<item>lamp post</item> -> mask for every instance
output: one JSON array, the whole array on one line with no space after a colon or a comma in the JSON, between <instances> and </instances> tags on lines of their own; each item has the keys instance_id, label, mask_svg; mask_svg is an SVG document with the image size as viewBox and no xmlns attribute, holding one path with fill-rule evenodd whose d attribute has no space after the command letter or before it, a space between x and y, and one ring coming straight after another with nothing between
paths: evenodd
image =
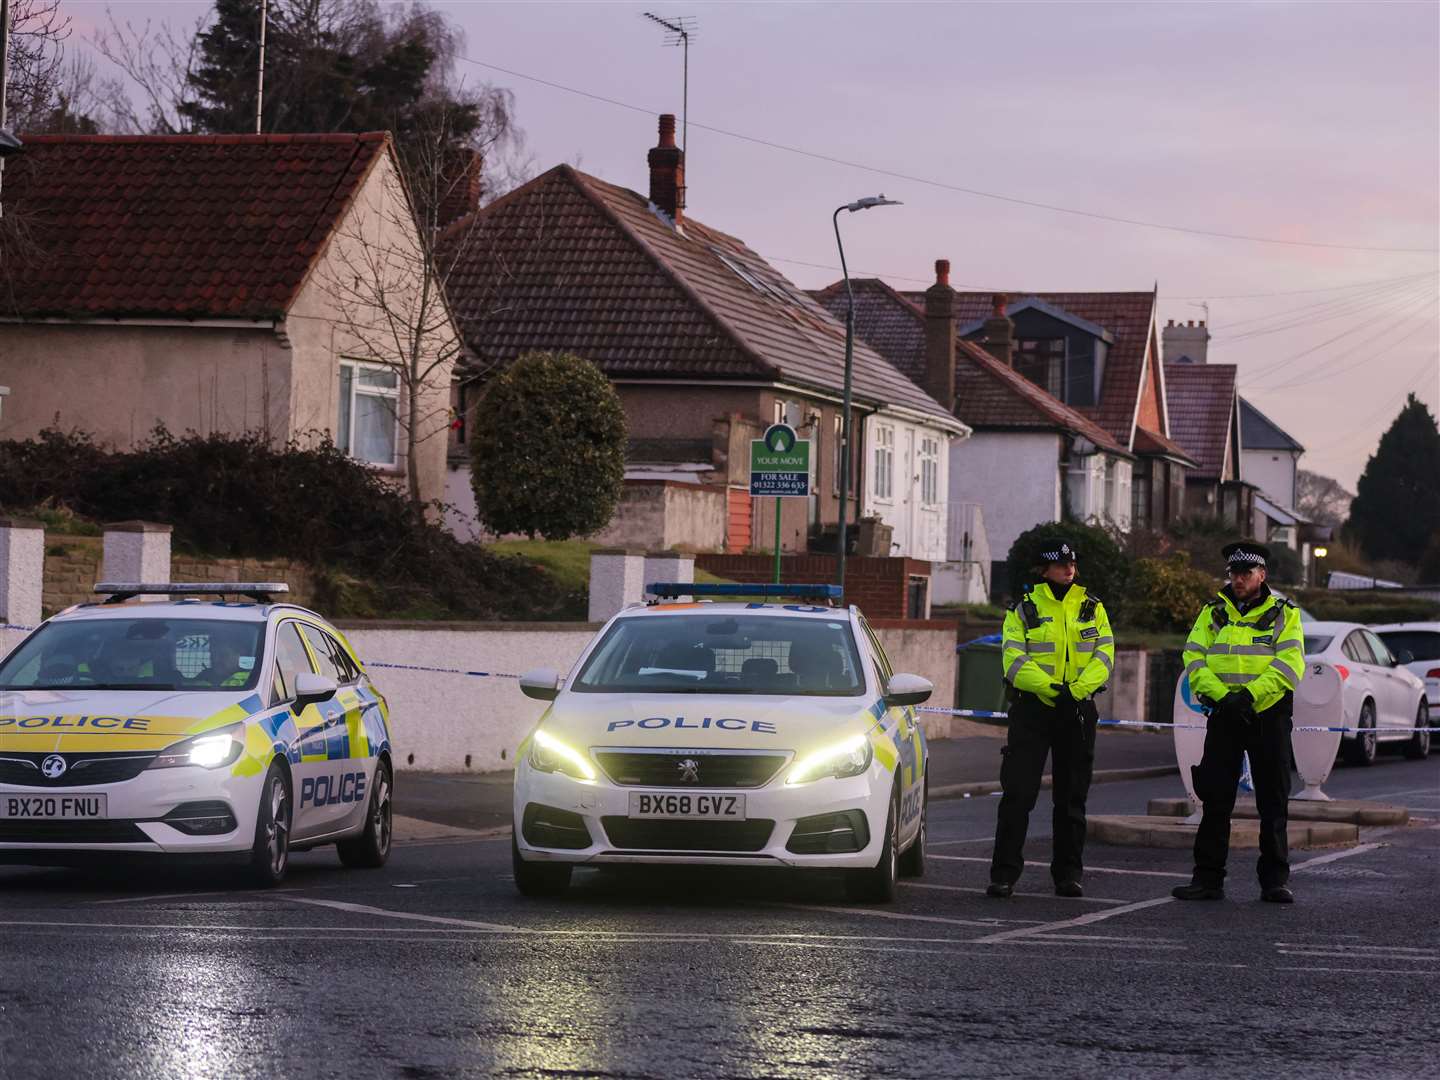
<instances>
[{"instance_id":1,"label":"lamp post","mask_svg":"<svg viewBox=\"0 0 1440 1080\"><path fill-rule=\"evenodd\" d=\"M836 208L832 217L847 295L847 303L842 418L838 542L837 585L843 590L845 581L848 505L851 464L851 413L854 327L854 313L853 292L849 281L837 215L843 211L854 212L878 206L902 205L899 201L889 200L882 194L863 198Z\"/></svg>"}]
</instances>

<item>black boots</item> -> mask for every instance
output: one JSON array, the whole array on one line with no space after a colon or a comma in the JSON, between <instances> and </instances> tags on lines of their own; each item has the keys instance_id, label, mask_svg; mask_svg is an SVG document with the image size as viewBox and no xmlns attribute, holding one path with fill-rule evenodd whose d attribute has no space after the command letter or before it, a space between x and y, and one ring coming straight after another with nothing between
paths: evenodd
<instances>
[{"instance_id":1,"label":"black boots","mask_svg":"<svg viewBox=\"0 0 1440 1080\"><path fill-rule=\"evenodd\" d=\"M1219 886L1211 886L1195 883L1179 886L1172 889L1171 895L1177 899L1187 901L1210 900L1223 900L1225 895L1223 887Z\"/></svg>"}]
</instances>

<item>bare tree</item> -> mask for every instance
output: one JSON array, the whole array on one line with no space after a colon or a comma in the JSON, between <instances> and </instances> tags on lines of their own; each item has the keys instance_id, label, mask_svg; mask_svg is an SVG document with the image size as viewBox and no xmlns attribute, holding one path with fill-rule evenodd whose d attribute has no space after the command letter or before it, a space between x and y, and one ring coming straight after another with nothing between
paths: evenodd
<instances>
[{"instance_id":1,"label":"bare tree","mask_svg":"<svg viewBox=\"0 0 1440 1080\"><path fill-rule=\"evenodd\" d=\"M1343 488L1341 484L1331 478L1301 469L1297 471L1296 492L1296 508L1303 515L1316 523L1338 529L1347 519L1354 496Z\"/></svg>"},{"instance_id":2,"label":"bare tree","mask_svg":"<svg viewBox=\"0 0 1440 1080\"><path fill-rule=\"evenodd\" d=\"M71 18L60 11L60 0L10 0L11 27L8 40L9 68L7 99L10 127L26 131L25 122L32 114L48 108L53 98L54 85L64 59L64 43L71 34Z\"/></svg>"},{"instance_id":3,"label":"bare tree","mask_svg":"<svg viewBox=\"0 0 1440 1080\"><path fill-rule=\"evenodd\" d=\"M97 29L93 41L95 48L123 74L125 84L112 96L115 129L127 132L162 134L187 134L192 128L181 109L195 62L199 34L209 17L201 18L187 31L178 32L162 22L157 28L149 20L139 27L128 21L122 24L107 10L107 26Z\"/></svg>"}]
</instances>

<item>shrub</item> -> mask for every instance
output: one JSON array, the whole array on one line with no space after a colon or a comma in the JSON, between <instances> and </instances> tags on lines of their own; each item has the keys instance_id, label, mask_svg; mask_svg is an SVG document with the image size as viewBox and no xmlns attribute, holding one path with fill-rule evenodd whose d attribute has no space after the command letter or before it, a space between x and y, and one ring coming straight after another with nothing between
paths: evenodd
<instances>
[{"instance_id":1,"label":"shrub","mask_svg":"<svg viewBox=\"0 0 1440 1080\"><path fill-rule=\"evenodd\" d=\"M1164 559L1144 558L1136 560L1133 573L1132 602L1126 607L1128 624L1139 629L1185 631L1192 626L1202 606L1214 597L1219 584L1211 575L1190 567L1188 554L1177 552Z\"/></svg>"},{"instance_id":2,"label":"shrub","mask_svg":"<svg viewBox=\"0 0 1440 1080\"><path fill-rule=\"evenodd\" d=\"M1071 540L1081 552L1077 562L1077 582L1101 598L1112 621L1126 610L1130 591L1130 565L1114 538L1102 527L1073 523L1051 522L1035 526L1020 535L1012 546L1007 561L1010 597L1017 597L1040 578L1037 568L1040 553L1052 541L1062 537Z\"/></svg>"},{"instance_id":3,"label":"shrub","mask_svg":"<svg viewBox=\"0 0 1440 1080\"><path fill-rule=\"evenodd\" d=\"M605 527L613 515L622 490L627 433L624 412L611 382L590 362L570 353L532 352L522 356L488 384L477 413L486 422L477 422L472 440L472 479L478 518L495 534L517 533L554 540L590 535Z\"/></svg>"}]
</instances>

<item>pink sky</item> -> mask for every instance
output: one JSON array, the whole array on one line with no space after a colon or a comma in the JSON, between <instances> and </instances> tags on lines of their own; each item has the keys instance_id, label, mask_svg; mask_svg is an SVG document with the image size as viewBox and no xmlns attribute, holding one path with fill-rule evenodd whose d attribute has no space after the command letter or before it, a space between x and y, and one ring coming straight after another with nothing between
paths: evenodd
<instances>
[{"instance_id":1,"label":"pink sky","mask_svg":"<svg viewBox=\"0 0 1440 1080\"><path fill-rule=\"evenodd\" d=\"M1301 465L1353 485L1408 389L1440 414L1440 309L1435 272L1440 265L1440 7L1433 3L1145 4L688 3L675 7L617 3L438 3L465 30L468 58L642 107L635 112L468 63L460 74L513 89L537 169L568 161L597 176L644 191L657 112L680 112L680 55L639 12L698 17L690 55L688 198L691 215L740 237L806 288L840 276L829 215L836 205L879 190L907 205L848 216L843 223L851 272L878 274L899 287L925 287L935 258L950 258L957 285L1039 291L1161 288L1161 319L1199 319L1209 299L1212 361L1237 363L1243 393L1308 448ZM698 124L953 185L1117 216L1223 232L1344 245L1429 250L1399 253L1233 241L1100 221L958 193L725 137ZM106 5L121 18L194 23L208 4L64 0L79 25L102 21Z\"/></svg>"}]
</instances>

